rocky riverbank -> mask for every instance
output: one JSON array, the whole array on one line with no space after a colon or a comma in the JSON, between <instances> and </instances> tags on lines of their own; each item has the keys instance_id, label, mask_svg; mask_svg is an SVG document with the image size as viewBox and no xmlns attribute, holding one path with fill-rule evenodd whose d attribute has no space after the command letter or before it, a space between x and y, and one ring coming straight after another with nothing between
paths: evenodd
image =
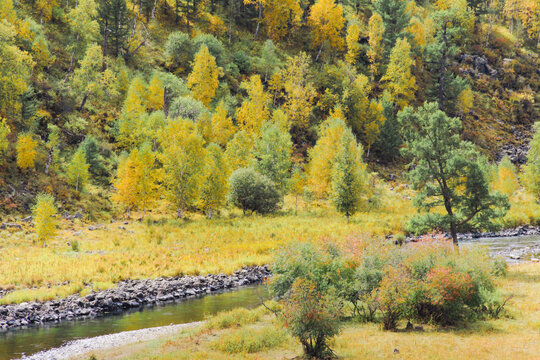
<instances>
[{"instance_id":1,"label":"rocky riverbank","mask_svg":"<svg viewBox=\"0 0 540 360\"><path fill-rule=\"evenodd\" d=\"M257 283L262 281L272 274L267 266L246 267L230 275L219 274L215 275L160 278L149 280L128 280L120 282L115 288L92 293L84 297L73 295L63 299L42 302L34 302L0 306L0 332L12 328L32 326L47 323L55 323L65 320L71 320L97 317L130 309L162 304L213 293L246 285Z\"/></svg>"},{"instance_id":2,"label":"rocky riverbank","mask_svg":"<svg viewBox=\"0 0 540 360\"><path fill-rule=\"evenodd\" d=\"M510 237L527 236L540 235L540 226L525 225L514 228L507 229L495 232L475 233L469 233L459 234L458 236L460 240L466 240L482 238L487 238Z\"/></svg>"}]
</instances>

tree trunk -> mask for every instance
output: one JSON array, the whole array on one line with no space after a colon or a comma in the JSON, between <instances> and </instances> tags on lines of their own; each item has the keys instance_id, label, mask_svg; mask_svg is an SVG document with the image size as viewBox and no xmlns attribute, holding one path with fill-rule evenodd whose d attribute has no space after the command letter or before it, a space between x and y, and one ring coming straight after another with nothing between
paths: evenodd
<instances>
[{"instance_id":1,"label":"tree trunk","mask_svg":"<svg viewBox=\"0 0 540 360\"><path fill-rule=\"evenodd\" d=\"M457 246L458 246L458 239L457 234L456 225L454 221L452 221L450 227L451 235L453 242L454 245Z\"/></svg>"},{"instance_id":2,"label":"tree trunk","mask_svg":"<svg viewBox=\"0 0 540 360\"><path fill-rule=\"evenodd\" d=\"M447 32L447 23L445 19L443 27L443 42L444 42L442 55L440 67L439 84L439 101L438 105L440 110L443 110L444 97L445 83L445 77L447 57L447 49L448 45Z\"/></svg>"},{"instance_id":3,"label":"tree trunk","mask_svg":"<svg viewBox=\"0 0 540 360\"><path fill-rule=\"evenodd\" d=\"M257 40L260 27L260 25L262 18L262 5L259 1L258 12L258 18L256 30L255 34L254 39Z\"/></svg>"},{"instance_id":4,"label":"tree trunk","mask_svg":"<svg viewBox=\"0 0 540 360\"><path fill-rule=\"evenodd\" d=\"M82 112L83 109L87 100L88 96L89 95L85 94L82 101L80 106L79 108L79 112Z\"/></svg>"},{"instance_id":5,"label":"tree trunk","mask_svg":"<svg viewBox=\"0 0 540 360\"><path fill-rule=\"evenodd\" d=\"M180 207L178 207L177 210L177 217L178 219L182 219L183 217L183 209Z\"/></svg>"},{"instance_id":6,"label":"tree trunk","mask_svg":"<svg viewBox=\"0 0 540 360\"><path fill-rule=\"evenodd\" d=\"M102 71L105 71L107 68L106 57L107 59L108 53L108 31L109 33L108 26L108 19L105 20L104 37L103 54L103 58Z\"/></svg>"},{"instance_id":7,"label":"tree trunk","mask_svg":"<svg viewBox=\"0 0 540 360\"><path fill-rule=\"evenodd\" d=\"M319 49L316 57L315 62L318 62L320 56L323 48L324 43L323 45L322 43Z\"/></svg>"},{"instance_id":8,"label":"tree trunk","mask_svg":"<svg viewBox=\"0 0 540 360\"><path fill-rule=\"evenodd\" d=\"M50 166L51 165L53 160L53 156L54 148L51 148L49 151L47 160L45 170L45 174L47 175L49 174L49 170Z\"/></svg>"},{"instance_id":9,"label":"tree trunk","mask_svg":"<svg viewBox=\"0 0 540 360\"><path fill-rule=\"evenodd\" d=\"M164 91L164 105L163 110L166 117L167 118L168 118L169 112L169 103L168 90L165 86Z\"/></svg>"}]
</instances>

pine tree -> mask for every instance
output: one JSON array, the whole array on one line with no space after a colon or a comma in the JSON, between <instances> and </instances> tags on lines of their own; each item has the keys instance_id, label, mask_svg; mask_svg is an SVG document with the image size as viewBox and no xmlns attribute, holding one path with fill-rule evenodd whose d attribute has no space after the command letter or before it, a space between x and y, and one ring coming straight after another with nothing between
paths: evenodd
<instances>
[{"instance_id":1,"label":"pine tree","mask_svg":"<svg viewBox=\"0 0 540 360\"><path fill-rule=\"evenodd\" d=\"M260 77L257 75L252 75L249 80L242 83L242 88L247 91L247 97L238 109L236 114L237 118L237 122L241 128L250 134L259 134L261 127L270 117L270 112L268 107L270 102L270 97L264 90Z\"/></svg>"},{"instance_id":2,"label":"pine tree","mask_svg":"<svg viewBox=\"0 0 540 360\"><path fill-rule=\"evenodd\" d=\"M33 216L36 234L39 241L43 242L43 246L45 246L45 242L53 237L56 233L56 223L55 216L57 211L53 195L43 193L36 195L36 203L33 208Z\"/></svg>"},{"instance_id":3,"label":"pine tree","mask_svg":"<svg viewBox=\"0 0 540 360\"><path fill-rule=\"evenodd\" d=\"M410 16L407 7L409 3L408 1L398 0L375 0L373 3L374 11L379 14L382 20L384 30L382 50L384 49L385 54L384 58L387 59L390 52L395 46L398 39L405 35L405 30L410 21ZM382 27L376 26L380 29Z\"/></svg>"},{"instance_id":4,"label":"pine tree","mask_svg":"<svg viewBox=\"0 0 540 360\"><path fill-rule=\"evenodd\" d=\"M438 228L449 232L457 245L457 232L465 228L476 228L489 225L494 218L503 217L509 207L507 197L497 192L490 191L483 162L473 144L460 139L461 121L457 118L450 118L443 112L438 109L437 103L425 103L425 105L415 111L412 107L407 107L398 114L406 144L402 150L403 155L411 159L409 176L417 195L414 202L416 207L427 212L412 219L410 225L411 229L418 233ZM429 212L435 207L443 207L447 214Z\"/></svg>"},{"instance_id":5,"label":"pine tree","mask_svg":"<svg viewBox=\"0 0 540 360\"><path fill-rule=\"evenodd\" d=\"M16 146L17 156L17 165L20 169L24 170L30 168L34 168L35 164L35 160L37 155L37 148L38 142L36 141L31 133L22 133L19 134Z\"/></svg>"},{"instance_id":6,"label":"pine tree","mask_svg":"<svg viewBox=\"0 0 540 360\"><path fill-rule=\"evenodd\" d=\"M215 95L219 85L219 78L222 73L222 69L217 67L215 59L210 53L207 46L203 45L200 50L195 56L193 70L188 78L188 84L193 94L194 98L200 101L208 107Z\"/></svg>"},{"instance_id":7,"label":"pine tree","mask_svg":"<svg viewBox=\"0 0 540 360\"><path fill-rule=\"evenodd\" d=\"M318 49L316 60L317 62L324 46L330 46L330 48L340 50L343 46L343 39L341 35L341 32L345 24L345 20L343 17L343 10L341 5L337 5L333 0L317 0L315 4L312 7L308 19L308 23L311 29L312 40L314 48Z\"/></svg>"},{"instance_id":8,"label":"pine tree","mask_svg":"<svg viewBox=\"0 0 540 360\"><path fill-rule=\"evenodd\" d=\"M261 137L255 142L254 155L256 159L256 170L269 178L274 182L279 189L285 192L290 176L292 145L291 137L288 131L282 129L276 125L269 124L264 126L261 132Z\"/></svg>"},{"instance_id":9,"label":"pine tree","mask_svg":"<svg viewBox=\"0 0 540 360\"><path fill-rule=\"evenodd\" d=\"M392 161L399 156L399 149L402 144L400 129L400 125L397 119L396 108L394 103L388 99L383 97L382 105L383 109L383 116L385 120L382 126L377 140L374 144L373 149L378 156L378 158L388 161Z\"/></svg>"},{"instance_id":10,"label":"pine tree","mask_svg":"<svg viewBox=\"0 0 540 360\"><path fill-rule=\"evenodd\" d=\"M80 146L73 156L68 166L67 170L67 174L68 182L73 186L74 186L76 191L82 190L86 184L89 178L89 166L86 161L86 157L82 146Z\"/></svg>"},{"instance_id":11,"label":"pine tree","mask_svg":"<svg viewBox=\"0 0 540 360\"><path fill-rule=\"evenodd\" d=\"M357 144L353 134L349 131L345 131L340 140L339 150L336 157L332 170L332 197L337 210L346 215L348 222L351 215L353 215L360 209L362 196L362 192L365 186L367 176L365 168L366 167L362 160L363 151L361 145Z\"/></svg>"},{"instance_id":12,"label":"pine tree","mask_svg":"<svg viewBox=\"0 0 540 360\"><path fill-rule=\"evenodd\" d=\"M112 55L117 56L122 55L125 49L125 44L130 31L128 13L126 2L126 0L98 0L98 16L101 35L104 41L103 46L103 52L105 59L109 54L109 50L112 46Z\"/></svg>"},{"instance_id":13,"label":"pine tree","mask_svg":"<svg viewBox=\"0 0 540 360\"><path fill-rule=\"evenodd\" d=\"M398 39L395 46L390 55L390 61L386 73L381 80L386 82L386 89L393 100L398 106L401 109L409 104L415 98L416 80L411 71L414 62L411 55L411 48L407 40L408 39Z\"/></svg>"},{"instance_id":14,"label":"pine tree","mask_svg":"<svg viewBox=\"0 0 540 360\"><path fill-rule=\"evenodd\" d=\"M230 173L230 169L222 149L216 144L211 143L207 148L208 154L206 158L204 170L205 175L201 191L201 206L208 218L212 218L213 214L221 207L225 204L229 183L228 185L228 180Z\"/></svg>"}]
</instances>

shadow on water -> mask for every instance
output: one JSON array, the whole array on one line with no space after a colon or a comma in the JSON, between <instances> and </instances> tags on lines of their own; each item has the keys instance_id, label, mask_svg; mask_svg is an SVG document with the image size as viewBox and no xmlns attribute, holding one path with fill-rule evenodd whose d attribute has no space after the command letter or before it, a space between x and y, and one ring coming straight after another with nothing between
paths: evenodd
<instances>
[{"instance_id":1,"label":"shadow on water","mask_svg":"<svg viewBox=\"0 0 540 360\"><path fill-rule=\"evenodd\" d=\"M262 285L255 285L235 290L161 306L152 307L110 316L86 320L64 322L45 326L14 330L0 334L0 360L6 360L16 358L63 345L72 340L141 329L145 328L187 323L204 320L207 316L240 307L252 308L261 304L261 298L268 298L267 288Z\"/></svg>"}]
</instances>

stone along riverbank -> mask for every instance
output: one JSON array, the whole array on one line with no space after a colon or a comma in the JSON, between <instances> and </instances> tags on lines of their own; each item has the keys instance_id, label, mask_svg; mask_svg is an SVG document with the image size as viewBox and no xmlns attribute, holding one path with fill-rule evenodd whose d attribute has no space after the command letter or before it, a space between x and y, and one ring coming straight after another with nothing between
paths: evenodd
<instances>
[{"instance_id":1,"label":"stone along riverbank","mask_svg":"<svg viewBox=\"0 0 540 360\"><path fill-rule=\"evenodd\" d=\"M261 282L272 274L267 266L245 267L231 275L220 274L216 275L175 277L171 278L160 278L149 280L130 280L122 281L114 288L93 293L83 297L76 294L63 299L42 302L33 302L0 306L0 331L5 331L11 328L24 327L49 323L55 323L65 320L72 320L98 317L131 309L167 303L218 292L224 290Z\"/></svg>"}]
</instances>

